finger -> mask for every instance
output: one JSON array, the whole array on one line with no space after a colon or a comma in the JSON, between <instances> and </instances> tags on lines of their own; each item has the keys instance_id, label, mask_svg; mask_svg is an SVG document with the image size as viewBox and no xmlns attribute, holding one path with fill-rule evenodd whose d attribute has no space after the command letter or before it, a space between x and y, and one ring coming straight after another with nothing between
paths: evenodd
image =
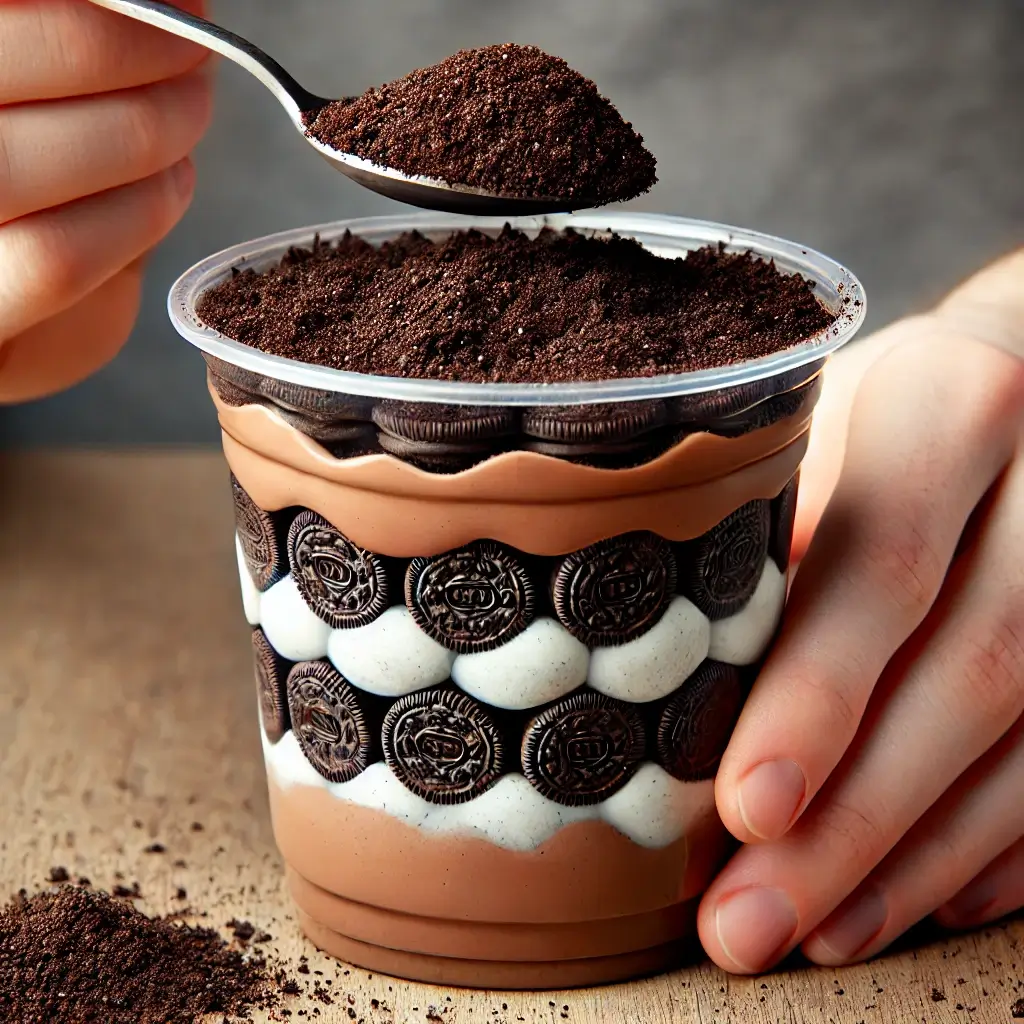
<instances>
[{"instance_id":1,"label":"finger","mask_svg":"<svg viewBox=\"0 0 1024 1024\"><path fill-rule=\"evenodd\" d=\"M946 927L958 929L974 927L997 919L1024 907L1024 839L1021 839L999 856L948 902L938 909L934 916L938 922ZM1017 794L1019 807L1020 778L1017 778Z\"/></svg>"},{"instance_id":2,"label":"finger","mask_svg":"<svg viewBox=\"0 0 1024 1024\"><path fill-rule=\"evenodd\" d=\"M0 227L0 344L72 306L154 246L179 221L191 198L195 177L190 160L181 161L169 170L136 183L20 219Z\"/></svg>"},{"instance_id":3,"label":"finger","mask_svg":"<svg viewBox=\"0 0 1024 1024\"><path fill-rule=\"evenodd\" d=\"M811 960L824 965L839 965L875 955L970 883L998 855L1024 836L1024 803L1021 799L1021 786L1024 779L1024 730L1020 726L971 768L941 800L940 807L914 828L869 878L803 943L803 951ZM974 922L1000 904L1018 898L1014 908L1024 902L1024 887L1006 889L997 870L963 899L961 917L973 912Z\"/></svg>"},{"instance_id":4,"label":"finger","mask_svg":"<svg viewBox=\"0 0 1024 1024\"><path fill-rule=\"evenodd\" d=\"M14 403L40 398L68 388L86 378L111 360L129 337L139 309L144 263L140 259L117 274L71 308L5 343L0 349L0 403Z\"/></svg>"},{"instance_id":5,"label":"finger","mask_svg":"<svg viewBox=\"0 0 1024 1024\"><path fill-rule=\"evenodd\" d=\"M718 809L727 827L743 842L775 838L784 834L831 773L854 736L873 688L892 655L921 623L935 598L969 514L1012 455L1024 388L1018 364L1002 353L976 342L939 334L926 338L910 337L873 365L859 390L841 478L810 549L795 578L784 628L747 702L722 763L716 785ZM961 371L966 360L974 370L968 376Z\"/></svg>"},{"instance_id":6,"label":"finger","mask_svg":"<svg viewBox=\"0 0 1024 1024\"><path fill-rule=\"evenodd\" d=\"M181 161L193 150L208 126L212 110L210 82L200 70L167 82L103 96L0 108L0 226L19 217L147 178Z\"/></svg>"},{"instance_id":7,"label":"finger","mask_svg":"<svg viewBox=\"0 0 1024 1024\"><path fill-rule=\"evenodd\" d=\"M947 296L936 311L950 327L1011 353L1019 358L1024 358L1024 292L1020 283L1024 274L1024 246L997 260L962 284Z\"/></svg>"},{"instance_id":8,"label":"finger","mask_svg":"<svg viewBox=\"0 0 1024 1024\"><path fill-rule=\"evenodd\" d=\"M935 331L935 320L941 321L941 330L975 338L1024 358L1024 296L1019 286L1024 267L1024 248L1019 248L975 274L947 296L931 315L906 319L844 349L830 361L824 372L824 387L814 415L808 449L804 461L793 535L791 564L798 564L806 553L813 534L837 484L845 450L847 427L856 391L868 367L900 341L914 334L924 337Z\"/></svg>"},{"instance_id":9,"label":"finger","mask_svg":"<svg viewBox=\"0 0 1024 1024\"><path fill-rule=\"evenodd\" d=\"M1018 721L1024 711L1024 589L1019 582L1024 556L1024 526L1018 512L1024 500L1024 462L1017 462L994 493L993 510L977 544L962 556L930 618L891 662L876 691L864 727L844 761L806 813L781 841L744 848L711 886L701 910L701 933L710 954L723 966L750 971L763 969L817 927L873 870L969 767ZM835 957L842 942L849 959L886 929L890 910L887 890L870 884L861 894L855 913L828 941ZM990 858L999 848L983 851Z\"/></svg>"},{"instance_id":10,"label":"finger","mask_svg":"<svg viewBox=\"0 0 1024 1024\"><path fill-rule=\"evenodd\" d=\"M206 49L158 29L79 0L10 0L0 4L0 105L70 97L130 88L174 77L193 69L209 54ZM179 0L177 6L199 14L203 6L200 0Z\"/></svg>"},{"instance_id":11,"label":"finger","mask_svg":"<svg viewBox=\"0 0 1024 1024\"><path fill-rule=\"evenodd\" d=\"M931 321L927 316L902 321L850 346L831 359L823 372L824 385L814 413L807 451L803 460L791 552L791 564L797 564L805 557L812 537L838 482L845 452L850 414L858 387L870 366L901 341L911 336L931 336Z\"/></svg>"}]
</instances>

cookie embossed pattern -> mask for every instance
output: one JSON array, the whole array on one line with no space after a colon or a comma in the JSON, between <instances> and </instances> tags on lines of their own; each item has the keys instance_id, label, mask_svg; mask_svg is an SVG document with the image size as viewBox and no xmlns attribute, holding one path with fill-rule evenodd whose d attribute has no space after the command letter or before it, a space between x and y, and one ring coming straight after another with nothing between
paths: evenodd
<instances>
[{"instance_id":1,"label":"cookie embossed pattern","mask_svg":"<svg viewBox=\"0 0 1024 1024\"><path fill-rule=\"evenodd\" d=\"M303 929L324 951L373 970L431 981L487 987L562 987L611 981L668 967L686 956L697 903L729 845L714 803L714 777L735 722L783 616L799 467L827 356L855 332L864 312L858 283L840 266L789 243L698 222L611 213L517 223L518 234L481 224L481 237L444 242L462 224L430 215L327 227L311 249L312 232L286 234L213 258L180 281L170 301L180 330L205 352L236 503L235 543L245 616L252 628L255 676L274 827ZM534 307L503 259L535 257L541 274L565 260L592 260L558 298ZM625 260L638 306L596 311L609 260ZM197 302L221 284L232 331L222 334L196 316ZM648 254L539 235L545 227L599 239L611 231L636 240ZM350 342L361 359L411 360L409 375L341 368ZM401 304L388 313L352 296L377 275ZM347 304L326 311L289 305L295 287L315 306L326 279ZM602 378L597 360L621 356L638 376ZM359 349L388 319L396 329L385 350ZM651 373L641 346L649 328L666 371ZM672 257L700 250L688 268L651 264L648 253ZM457 303L463 262L486 273ZM506 383L491 379L487 361L515 366ZM547 371L543 381L529 377L528 350ZM332 365L302 362L322 345ZM590 363L574 376L575 349ZM532 307L546 315L514 325Z\"/></svg>"}]
</instances>

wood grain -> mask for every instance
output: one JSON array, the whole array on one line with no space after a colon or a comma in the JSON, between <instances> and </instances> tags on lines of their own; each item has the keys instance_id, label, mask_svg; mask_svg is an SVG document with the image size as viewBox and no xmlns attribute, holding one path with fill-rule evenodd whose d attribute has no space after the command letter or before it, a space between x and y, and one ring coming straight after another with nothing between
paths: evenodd
<instances>
[{"instance_id":1,"label":"wood grain","mask_svg":"<svg viewBox=\"0 0 1024 1024\"><path fill-rule=\"evenodd\" d=\"M207 452L23 454L0 459L0 650L0 893L43 887L50 867L60 865L102 887L139 881L147 913L190 909L207 914L203 923L219 927L237 916L273 933L272 947L295 968L303 954L334 993L333 1004L292 999L292 1020L374 1024L443 1021L447 1024L622 1021L631 1024L820 1024L1009 1023L1011 1003L1024 995L1024 920L1017 920L975 934L944 939L924 933L908 949L841 972L800 966L755 980L731 978L706 963L659 978L598 990L534 994L473 993L404 983L326 962L298 933L282 884L281 864L272 840L256 724L247 635L237 593L226 469L219 455ZM157 842L164 853L143 852Z\"/></svg>"}]
</instances>

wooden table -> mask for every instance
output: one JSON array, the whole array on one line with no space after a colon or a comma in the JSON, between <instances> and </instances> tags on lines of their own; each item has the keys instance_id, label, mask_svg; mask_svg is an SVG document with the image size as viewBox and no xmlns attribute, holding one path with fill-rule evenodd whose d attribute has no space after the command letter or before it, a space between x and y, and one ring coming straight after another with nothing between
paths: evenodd
<instances>
[{"instance_id":1,"label":"wooden table","mask_svg":"<svg viewBox=\"0 0 1024 1024\"><path fill-rule=\"evenodd\" d=\"M247 640L238 594L226 469L219 455L211 452L25 454L0 458L0 650L0 893L43 887L50 867L60 865L102 887L139 882L144 910L158 915L188 906L209 915L202 922L219 927L239 917L273 933L272 947L295 966L301 954L344 994L330 1006L295 999L292 1013L318 1005L321 1022L363 1021L367 1024L425 1022L439 1015L446 1024L621 1021L636 1024L756 1022L867 1024L922 1022L1011 1022L1011 1004L1024 995L1024 919L951 940L925 934L904 951L841 972L801 966L758 979L731 978L706 963L659 978L604 989L540 994L474 993L410 984L327 963L299 934L282 884L281 864L270 833ZM143 852L157 842L165 853Z\"/></svg>"}]
</instances>

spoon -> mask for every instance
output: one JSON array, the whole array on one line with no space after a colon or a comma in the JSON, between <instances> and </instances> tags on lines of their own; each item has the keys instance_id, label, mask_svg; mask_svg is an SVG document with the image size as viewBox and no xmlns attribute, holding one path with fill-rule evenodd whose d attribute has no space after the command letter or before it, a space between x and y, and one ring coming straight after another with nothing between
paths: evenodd
<instances>
[{"instance_id":1,"label":"spoon","mask_svg":"<svg viewBox=\"0 0 1024 1024\"><path fill-rule=\"evenodd\" d=\"M338 151L307 135L303 115L314 112L334 101L308 92L279 64L256 46L231 31L158 0L90 0L95 4L182 37L227 57L255 76L274 94L306 141L336 169L370 190L405 203L434 210L480 216L510 217L568 211L587 205L577 200L550 198L521 198L493 193L466 185L452 184L436 179L411 175L372 163L353 154Z\"/></svg>"}]
</instances>

